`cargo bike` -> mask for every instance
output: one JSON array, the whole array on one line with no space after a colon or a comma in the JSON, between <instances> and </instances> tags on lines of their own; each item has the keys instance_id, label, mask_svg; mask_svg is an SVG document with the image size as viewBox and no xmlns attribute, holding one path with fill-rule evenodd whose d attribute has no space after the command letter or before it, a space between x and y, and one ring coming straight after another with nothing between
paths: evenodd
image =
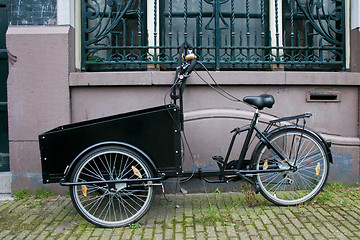
<instances>
[{"instance_id":1,"label":"cargo bike","mask_svg":"<svg viewBox=\"0 0 360 240\"><path fill-rule=\"evenodd\" d=\"M201 168L187 172L182 169L183 161L184 143L182 143L184 126L183 95L187 79L198 62L190 44L184 43L179 48L179 55L174 82L166 95L171 95L171 104L71 124L58 127L39 136L43 183L59 183L63 186L69 186L71 199L78 212L89 222L102 227L116 227L125 226L137 221L149 210L154 196L155 186L163 186L163 181L170 178L188 178L197 177L211 183L225 183L242 180L252 184L255 192L259 192L268 200L278 205L297 205L313 199L322 189L327 179L329 171L329 163L332 163L331 144L315 131L305 126L306 119L310 117L310 113L276 119L269 122L265 130L260 130L257 126L260 110L272 107L275 102L273 95L247 96L240 100L227 92L217 84L215 90L233 100L246 104L254 108L254 114L248 126L236 127L231 131L232 138L225 156L214 156L213 160L217 163L218 170L202 171ZM246 134L242 149L233 149L235 140L241 134ZM249 159L245 159L250 143L254 138L259 140ZM231 151L239 150L239 159L229 160ZM214 84L208 85L214 88Z\"/></svg>"}]
</instances>

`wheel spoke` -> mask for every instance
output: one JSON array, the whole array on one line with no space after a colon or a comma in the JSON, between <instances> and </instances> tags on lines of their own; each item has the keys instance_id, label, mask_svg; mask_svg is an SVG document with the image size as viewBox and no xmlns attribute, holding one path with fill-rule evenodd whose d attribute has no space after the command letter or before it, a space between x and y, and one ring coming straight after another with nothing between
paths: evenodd
<instances>
[{"instance_id":1,"label":"wheel spoke","mask_svg":"<svg viewBox=\"0 0 360 240\"><path fill-rule=\"evenodd\" d=\"M328 162L323 145L318 139L306 130L292 128L294 129L285 129L277 132L269 137L271 144L285 157L289 164L293 164L297 168L283 172L258 174L257 178L260 188L260 192L269 200L280 205L295 205L312 199L322 188L326 180L328 172ZM264 144L259 151L256 169L261 171L264 162L267 161L278 165L279 169L283 169L288 166L279 160L279 156Z\"/></svg>"},{"instance_id":2,"label":"wheel spoke","mask_svg":"<svg viewBox=\"0 0 360 240\"><path fill-rule=\"evenodd\" d=\"M70 193L74 204L81 215L87 220L99 226L106 227L124 226L138 220L142 216L144 215L149 208L154 194L153 186L133 187L130 185L119 183L102 183L100 184L84 184L84 187L74 186L70 187ZM95 150L86 157L81 159L71 177L71 182L83 182L129 179L139 178L133 172L132 165L140 172L142 177L152 177L152 175L146 161L136 153L124 147L103 147L98 150Z\"/></svg>"}]
</instances>

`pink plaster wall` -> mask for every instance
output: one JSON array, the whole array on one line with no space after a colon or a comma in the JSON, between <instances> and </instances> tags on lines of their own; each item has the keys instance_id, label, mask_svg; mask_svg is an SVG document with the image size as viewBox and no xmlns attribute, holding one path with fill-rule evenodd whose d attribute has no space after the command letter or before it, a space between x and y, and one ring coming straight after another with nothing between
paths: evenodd
<instances>
[{"instance_id":1,"label":"pink plaster wall","mask_svg":"<svg viewBox=\"0 0 360 240\"><path fill-rule=\"evenodd\" d=\"M360 28L356 28L351 31L351 42L350 40L351 47L350 45L351 53L350 57L351 59L351 71L356 72L360 72L360 53L359 55L360 47Z\"/></svg>"},{"instance_id":2,"label":"pink plaster wall","mask_svg":"<svg viewBox=\"0 0 360 240\"><path fill-rule=\"evenodd\" d=\"M321 132L325 138L333 142L332 148L334 156L334 163L331 167L329 182L338 182L355 183L359 181L359 153L360 142L358 136L358 86L350 85L359 74L341 74L335 73L336 78L327 78L320 74L304 73L297 73L292 80L292 84L277 85L278 78L273 79L277 84L260 85L255 83L254 85L231 82L224 86L230 93L241 98L247 95L258 95L264 93L271 93L275 98L276 102L273 108L264 110L260 119L266 122L277 116L287 116L310 112L314 115L306 121L308 126ZM230 131L234 128L248 124L252 116L252 108L242 104L231 102L218 95L204 85L194 84L190 81L199 82L194 76L189 80L185 95L185 130L195 161L195 167L203 170L216 168L216 163L210 158L215 155L225 156L231 137ZM162 104L166 92L168 88L163 82L155 87L151 82L151 75L148 84L144 85L131 84L126 86L117 86L106 83L107 88L89 79L91 87L80 86L79 82L71 87L72 109L72 121L76 122L99 117L136 110ZM308 91L320 91L334 91L340 93L340 102L310 102L306 100ZM232 159L238 159L244 136L238 139L232 155ZM192 169L192 160L187 152L183 170L189 171ZM245 79L253 73L239 72L239 78ZM327 81L327 85L315 85L317 76L322 81ZM126 79L116 78L118 82L134 81L128 74ZM304 86L294 80L302 81L301 74L308 84ZM257 139L251 146L247 157L250 158L251 151L257 142ZM186 186L193 191L197 192L197 186ZM223 77L219 82L233 73L223 73ZM262 123L258 125L264 129L266 124ZM281 73L285 75L293 75L293 73ZM348 83L348 85L335 83L337 82ZM261 73L265 76L269 73Z\"/></svg>"},{"instance_id":3,"label":"pink plaster wall","mask_svg":"<svg viewBox=\"0 0 360 240\"><path fill-rule=\"evenodd\" d=\"M241 83L224 86L225 89L239 98L249 95L259 95L263 93L268 93L274 96L276 103L272 109L266 109L262 112L278 116L283 116L294 115L306 112L311 112L314 116L308 120L308 125L323 132L333 134L353 137L358 136L358 112L353 109L358 103L358 88L350 86L324 86L310 85L306 86L280 85L279 86L273 85L264 86L256 85L242 85ZM81 87L77 86L71 88L72 108L72 121L76 122L88 119L97 118L111 114L115 114L163 104L164 95L170 86L152 86L115 86L101 87L103 86ZM240 103L228 101L208 87L203 85L190 85L191 79L189 79L189 84L185 91L184 98L185 110L190 111L213 108L218 109L239 109L252 111L252 108ZM340 92L340 102L307 102L306 98L308 91L330 91ZM247 78L246 74L240 72L238 77ZM121 82L122 78L117 80Z\"/></svg>"},{"instance_id":4,"label":"pink plaster wall","mask_svg":"<svg viewBox=\"0 0 360 240\"><path fill-rule=\"evenodd\" d=\"M164 95L171 84L174 73L154 71L144 72L116 72L94 73L74 72L74 29L64 26L45 27L23 26L21 27L9 27L7 38L8 49L13 58L10 66L8 83L9 109L10 167L13 178L12 189L16 190L27 187L33 189L41 186L41 174L37 136L41 133L63 124L121 113L163 104ZM274 95L276 103L273 109L264 111L262 118L268 120L272 115L283 116L311 112L315 115L307 122L309 126L328 134L326 138L332 138L335 164L331 166L330 181L355 182L359 181L359 149L360 145L358 128L359 116L359 99L360 73L340 72L290 72L278 71L266 72L231 71L227 72L212 72L213 76L226 90L239 97L269 93ZM188 139L193 149L196 166L209 168L214 165L211 159L211 155L224 155L231 137L229 131L246 123L251 113L251 108L241 104L227 101L205 86L194 73L188 81L188 87L185 92L186 130ZM307 102L307 91L336 91L340 93L339 102ZM51 188L61 192L67 190L54 184ZM185 168L190 169L192 165L187 157ZM239 153L234 153L233 158L237 157ZM205 77L205 72L199 73Z\"/></svg>"},{"instance_id":5,"label":"pink plaster wall","mask_svg":"<svg viewBox=\"0 0 360 240\"><path fill-rule=\"evenodd\" d=\"M73 30L69 27L38 27L32 26L12 27L10 26L6 34L7 48L13 59L9 66L8 89L9 137L10 153L10 167L13 178L12 188L16 189L29 187L31 189L41 186L41 172L40 159L38 147L38 135L43 132L62 124L66 124L70 122L70 99L68 83L69 72L73 69L73 60L68 53L73 51Z\"/></svg>"}]
</instances>

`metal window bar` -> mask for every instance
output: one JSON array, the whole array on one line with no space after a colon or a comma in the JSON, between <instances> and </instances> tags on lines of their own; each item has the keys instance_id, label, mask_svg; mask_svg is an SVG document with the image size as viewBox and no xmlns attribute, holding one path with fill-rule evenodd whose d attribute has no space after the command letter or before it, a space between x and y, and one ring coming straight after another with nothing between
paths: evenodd
<instances>
[{"instance_id":1,"label":"metal window bar","mask_svg":"<svg viewBox=\"0 0 360 240\"><path fill-rule=\"evenodd\" d=\"M146 70L151 64L164 69L174 69L178 56L178 46L185 41L192 43L199 58L208 68L219 70L265 69L282 65L285 69L308 70L324 70L345 69L345 0L160 0L82 0L82 69L88 71L125 70ZM153 12L147 9L150 5L155 7ZM274 19L270 18L270 11L274 11ZM270 28L270 21L274 21L275 27Z\"/></svg>"}]
</instances>

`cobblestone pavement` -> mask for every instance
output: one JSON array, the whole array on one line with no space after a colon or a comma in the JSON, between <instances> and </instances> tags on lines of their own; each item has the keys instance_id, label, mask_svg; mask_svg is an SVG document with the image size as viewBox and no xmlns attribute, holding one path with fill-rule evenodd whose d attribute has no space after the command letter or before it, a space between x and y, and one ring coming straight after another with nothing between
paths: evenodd
<instances>
[{"instance_id":1,"label":"cobblestone pavement","mask_svg":"<svg viewBox=\"0 0 360 240\"><path fill-rule=\"evenodd\" d=\"M338 189L334 186L327 186L325 190L310 203L304 205L292 207L278 207L265 200L260 194L254 195L249 192L239 193L222 193L218 191L206 194L187 194L167 195L168 201L161 195L157 195L151 209L139 222L128 227L109 229L99 228L87 222L77 213L68 196L37 198L33 196L13 201L0 201L0 239L144 239L286 239L360 239L360 188L344 189Z\"/></svg>"}]
</instances>

